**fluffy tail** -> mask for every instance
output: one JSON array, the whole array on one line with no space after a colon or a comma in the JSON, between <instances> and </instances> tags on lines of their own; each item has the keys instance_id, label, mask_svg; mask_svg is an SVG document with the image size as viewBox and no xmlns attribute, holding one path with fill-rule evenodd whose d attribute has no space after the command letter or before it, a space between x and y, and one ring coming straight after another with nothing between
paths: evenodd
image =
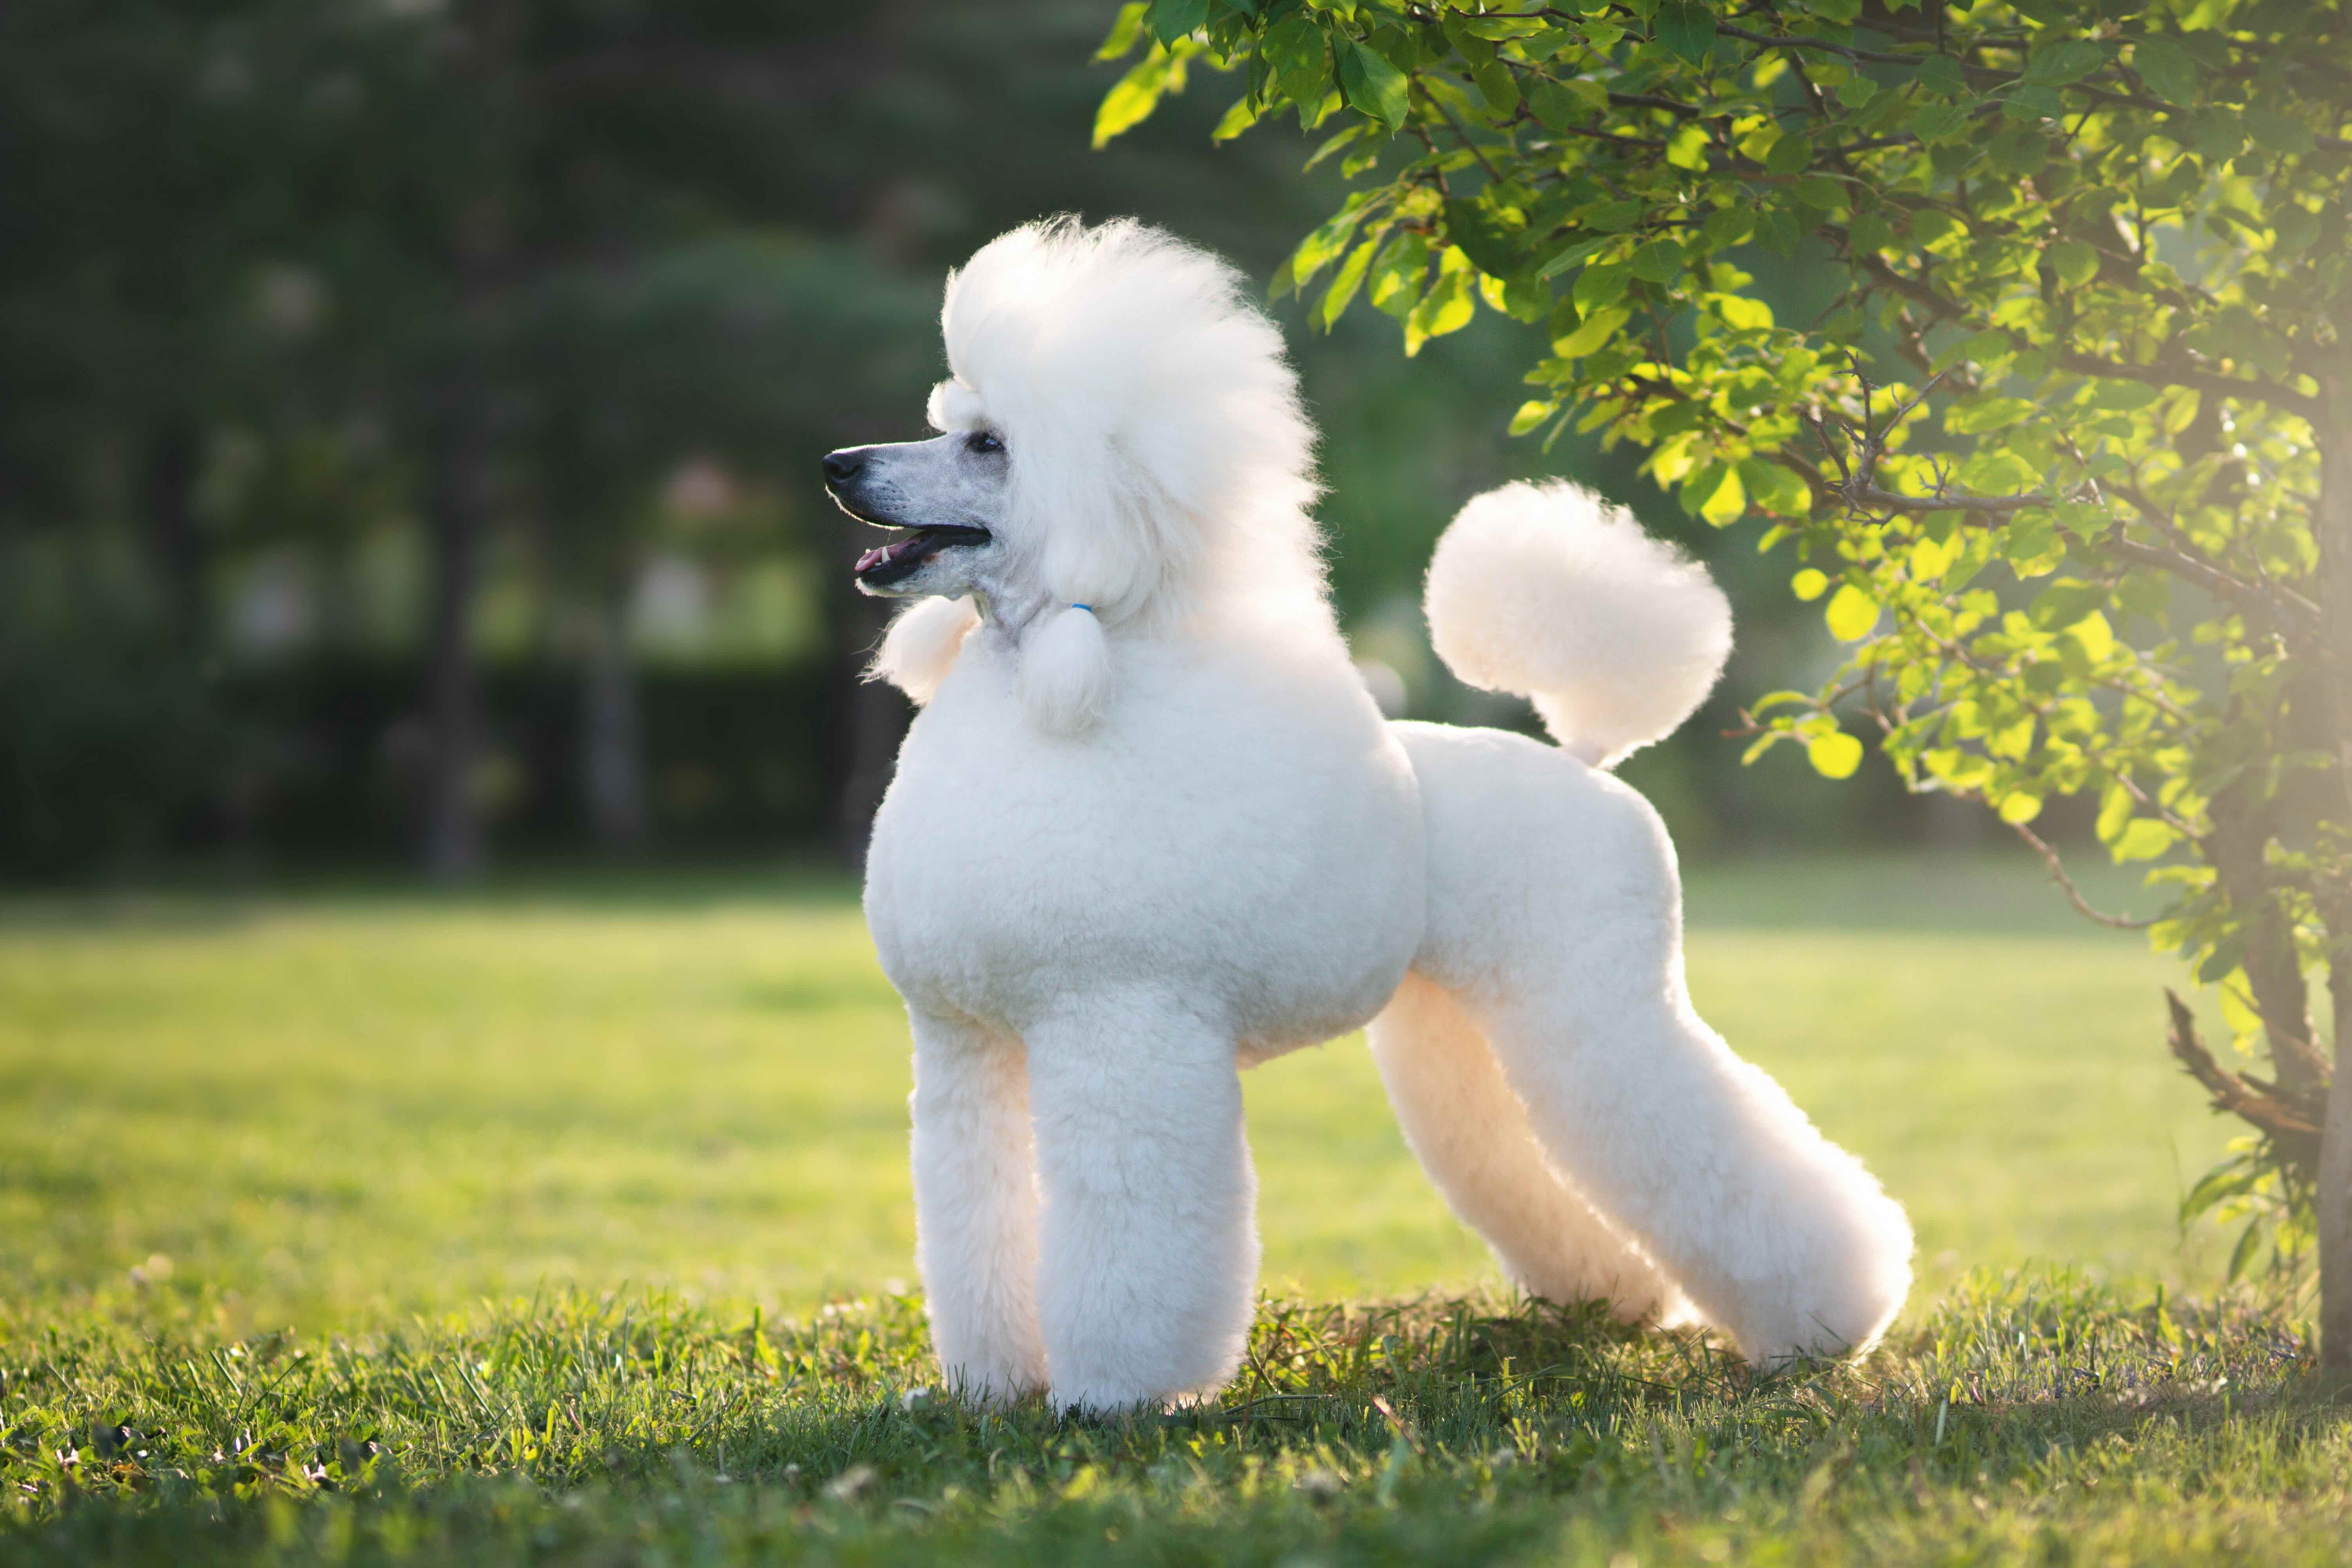
<instances>
[{"instance_id":1,"label":"fluffy tail","mask_svg":"<svg viewBox=\"0 0 2352 1568\"><path fill-rule=\"evenodd\" d=\"M1560 746L1591 765L1611 768L1631 752L1674 731L1716 684L1731 647L1729 604L1701 565L1644 531L1628 513L1576 485L1515 483L1472 499L1441 538L1428 571L1424 605L1434 649L1466 684L1529 698Z\"/></svg>"}]
</instances>

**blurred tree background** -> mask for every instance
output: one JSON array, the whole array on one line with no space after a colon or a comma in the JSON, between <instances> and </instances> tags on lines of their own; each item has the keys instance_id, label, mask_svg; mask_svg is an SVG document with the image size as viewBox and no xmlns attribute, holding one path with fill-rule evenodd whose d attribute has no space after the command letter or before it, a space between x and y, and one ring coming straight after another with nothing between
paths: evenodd
<instances>
[{"instance_id":1,"label":"blurred tree background","mask_svg":"<svg viewBox=\"0 0 2352 1568\"><path fill-rule=\"evenodd\" d=\"M1214 145L1209 132L1239 83L1192 93L1099 153L1088 133L1113 68L1091 63L1106 8L1054 0L924 0L851 7L803 0L14 0L0 18L0 876L56 879L205 863L267 868L410 860L455 879L499 857L816 849L855 859L907 713L898 694L856 679L881 625L845 572L860 542L814 483L815 457L836 444L919 435L922 392L941 372L933 318L942 272L996 231L1045 213L1136 214L1224 252L1264 279L1336 198L1331 170L1301 175L1305 142L1270 134ZM1335 589L1359 653L1395 670L1417 717L1522 723L1514 706L1449 684L1426 653L1417 581L1441 525L1474 489L1538 470L1580 478L1710 559L1744 617L1727 689L1679 739L1630 766L1694 852L1974 831L1874 771L1832 791L1783 755L1743 771L1724 730L1743 698L1817 679L1838 659L1816 616L1782 593L1744 529L1719 533L1662 505L1626 454L1505 439L1525 356L1491 319L1402 363L1377 320L1315 332L1293 300L1279 308L1323 429ZM1806 280L1756 268L1799 311Z\"/></svg>"}]
</instances>

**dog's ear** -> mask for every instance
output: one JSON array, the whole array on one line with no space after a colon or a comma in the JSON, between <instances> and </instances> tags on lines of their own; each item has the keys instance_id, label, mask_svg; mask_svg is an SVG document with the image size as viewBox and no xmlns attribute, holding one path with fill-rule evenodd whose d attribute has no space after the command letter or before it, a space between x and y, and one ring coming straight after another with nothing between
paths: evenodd
<instances>
[{"instance_id":1,"label":"dog's ear","mask_svg":"<svg viewBox=\"0 0 2352 1568\"><path fill-rule=\"evenodd\" d=\"M1054 602L1087 605L1117 622L1139 615L1162 593L1193 584L1203 542L1200 521L1179 506L1115 434L1092 427L1054 428L1050 425L1034 433L1017 426L1012 502L1034 542L1037 584Z\"/></svg>"},{"instance_id":2,"label":"dog's ear","mask_svg":"<svg viewBox=\"0 0 2352 1568\"><path fill-rule=\"evenodd\" d=\"M1021 637L1019 687L1023 706L1032 721L1049 734L1068 737L1082 734L1100 720L1109 697L1113 677L1108 647L1097 614L1084 605L1073 605L1041 616Z\"/></svg>"},{"instance_id":3,"label":"dog's ear","mask_svg":"<svg viewBox=\"0 0 2352 1568\"><path fill-rule=\"evenodd\" d=\"M917 600L895 617L866 676L869 679L884 679L902 689L919 707L927 704L951 668L965 638L979 623L980 616L971 597L950 599L929 597Z\"/></svg>"}]
</instances>

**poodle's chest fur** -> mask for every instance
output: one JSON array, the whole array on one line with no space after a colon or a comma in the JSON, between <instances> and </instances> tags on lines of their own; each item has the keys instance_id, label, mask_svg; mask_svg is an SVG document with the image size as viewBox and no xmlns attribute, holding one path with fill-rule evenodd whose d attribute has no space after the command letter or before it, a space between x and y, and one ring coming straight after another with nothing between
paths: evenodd
<instances>
[{"instance_id":1,"label":"poodle's chest fur","mask_svg":"<svg viewBox=\"0 0 2352 1568\"><path fill-rule=\"evenodd\" d=\"M1245 1060L1326 1039L1365 1022L1388 1000L1421 940L1425 911L1423 820L1412 769L1339 649L1291 637L1118 643L1116 693L1103 722L1076 740L1042 735L1024 718L1015 691L1017 652L986 629L977 633L907 738L869 848L866 908L886 973L908 1000L1017 1032L1089 991L1155 991L1177 999L1233 1034Z\"/></svg>"}]
</instances>

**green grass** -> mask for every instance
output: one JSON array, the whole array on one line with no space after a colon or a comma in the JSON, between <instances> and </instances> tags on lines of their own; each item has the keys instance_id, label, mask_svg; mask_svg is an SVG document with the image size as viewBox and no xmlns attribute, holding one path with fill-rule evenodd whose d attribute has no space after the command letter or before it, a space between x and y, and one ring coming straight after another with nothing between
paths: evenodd
<instances>
[{"instance_id":1,"label":"green grass","mask_svg":"<svg viewBox=\"0 0 2352 1568\"><path fill-rule=\"evenodd\" d=\"M1250 1373L1212 1413L1117 1427L1066 1426L1037 1410L984 1418L901 1395L932 1378L910 1300L903 1023L843 886L786 876L523 881L457 900L390 891L103 896L0 903L0 1551L131 1562L414 1556L417 1560L1367 1560L1444 1552L1465 1560L2161 1560L2332 1553L2347 1529L2347 1429L2311 1392L2294 1313L2179 1304L2215 1285L2212 1249L2178 1237L2174 1201L2228 1134L2161 1054L2158 987L2178 976L2138 942L2076 921L2025 861L1905 858L1694 872L1689 971L1701 1009L1909 1205L1921 1236L1921 1291L1891 1348L1867 1366L1745 1384L1700 1341L1620 1335L1578 1315L1507 1302L1481 1247L1449 1220L1404 1152L1358 1041L1284 1059L1249 1077L1271 1296Z\"/></svg>"}]
</instances>

